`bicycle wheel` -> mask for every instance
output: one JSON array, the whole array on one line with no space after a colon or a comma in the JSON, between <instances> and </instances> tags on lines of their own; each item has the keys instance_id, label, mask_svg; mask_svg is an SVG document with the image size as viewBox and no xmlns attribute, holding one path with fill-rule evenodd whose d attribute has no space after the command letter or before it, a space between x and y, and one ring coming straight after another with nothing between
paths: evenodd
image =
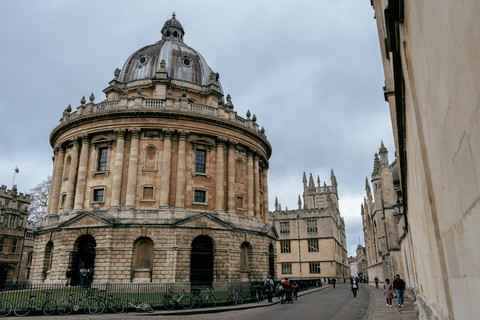
<instances>
[{"instance_id":1,"label":"bicycle wheel","mask_svg":"<svg viewBox=\"0 0 480 320\"><path fill-rule=\"evenodd\" d=\"M53 314L55 312L57 304L55 300L51 299L48 299L44 304L42 310L45 315L49 316Z\"/></svg>"},{"instance_id":2,"label":"bicycle wheel","mask_svg":"<svg viewBox=\"0 0 480 320\"><path fill-rule=\"evenodd\" d=\"M167 297L163 300L163 304L167 310L173 310L176 304L174 299L171 297Z\"/></svg>"},{"instance_id":3,"label":"bicycle wheel","mask_svg":"<svg viewBox=\"0 0 480 320\"><path fill-rule=\"evenodd\" d=\"M202 298L200 296L196 295L192 297L193 307L195 308L199 308L202 304Z\"/></svg>"},{"instance_id":4,"label":"bicycle wheel","mask_svg":"<svg viewBox=\"0 0 480 320\"><path fill-rule=\"evenodd\" d=\"M15 305L14 310L15 315L20 316L25 316L29 314L31 310L32 306L32 304L28 301L21 301Z\"/></svg>"},{"instance_id":5,"label":"bicycle wheel","mask_svg":"<svg viewBox=\"0 0 480 320\"><path fill-rule=\"evenodd\" d=\"M238 304L242 304L243 303L243 299L241 295L240 294L239 292L237 296Z\"/></svg>"},{"instance_id":6,"label":"bicycle wheel","mask_svg":"<svg viewBox=\"0 0 480 320\"><path fill-rule=\"evenodd\" d=\"M68 315L72 312L74 307L74 302L70 299L68 298L64 298L59 301L57 305L57 312L61 315Z\"/></svg>"},{"instance_id":7,"label":"bicycle wheel","mask_svg":"<svg viewBox=\"0 0 480 320\"><path fill-rule=\"evenodd\" d=\"M193 304L192 299L190 297L186 296L182 298L181 303L181 304L184 309L188 309L192 308Z\"/></svg>"},{"instance_id":8,"label":"bicycle wheel","mask_svg":"<svg viewBox=\"0 0 480 320\"><path fill-rule=\"evenodd\" d=\"M0 317L4 317L9 315L11 313L12 309L13 308L11 303L9 301L5 300L1 300L0 303Z\"/></svg>"},{"instance_id":9,"label":"bicycle wheel","mask_svg":"<svg viewBox=\"0 0 480 320\"><path fill-rule=\"evenodd\" d=\"M207 297L206 304L208 307L212 308L216 306L216 300L215 296L211 295Z\"/></svg>"},{"instance_id":10,"label":"bicycle wheel","mask_svg":"<svg viewBox=\"0 0 480 320\"><path fill-rule=\"evenodd\" d=\"M141 310L146 312L153 313L154 311L149 304L145 303L142 303L138 306L140 306Z\"/></svg>"},{"instance_id":11,"label":"bicycle wheel","mask_svg":"<svg viewBox=\"0 0 480 320\"><path fill-rule=\"evenodd\" d=\"M234 306L237 306L238 302L236 297L235 294L234 295L233 293L231 298Z\"/></svg>"},{"instance_id":12,"label":"bicycle wheel","mask_svg":"<svg viewBox=\"0 0 480 320\"><path fill-rule=\"evenodd\" d=\"M111 299L109 303L109 308L115 312L116 313L122 313L124 309L124 306L121 300L117 299Z\"/></svg>"},{"instance_id":13,"label":"bicycle wheel","mask_svg":"<svg viewBox=\"0 0 480 320\"><path fill-rule=\"evenodd\" d=\"M90 314L93 315L98 315L104 312L105 310L105 303L100 300L92 298L94 301L89 305L88 309Z\"/></svg>"},{"instance_id":14,"label":"bicycle wheel","mask_svg":"<svg viewBox=\"0 0 480 320\"><path fill-rule=\"evenodd\" d=\"M89 314L89 307L93 302L97 300L97 299L96 299L92 297L84 299L79 303L79 305L74 307L75 312L76 307L83 309L83 311L87 314Z\"/></svg>"}]
</instances>

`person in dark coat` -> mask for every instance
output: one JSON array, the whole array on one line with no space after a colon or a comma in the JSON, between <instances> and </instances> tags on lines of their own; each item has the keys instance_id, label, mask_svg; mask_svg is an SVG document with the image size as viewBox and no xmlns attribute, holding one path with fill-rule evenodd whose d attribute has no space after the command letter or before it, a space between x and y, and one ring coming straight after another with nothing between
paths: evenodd
<instances>
[{"instance_id":1,"label":"person in dark coat","mask_svg":"<svg viewBox=\"0 0 480 320\"><path fill-rule=\"evenodd\" d=\"M404 307L404 299L403 297L405 289L405 282L401 279L399 274L397 274L395 279L393 282L393 286L395 290L398 300L398 306L400 307Z\"/></svg>"},{"instance_id":2,"label":"person in dark coat","mask_svg":"<svg viewBox=\"0 0 480 320\"><path fill-rule=\"evenodd\" d=\"M73 273L70 267L69 270L68 268L65 275L66 277L66 284L63 286L66 286L71 287L70 282L71 284L71 280Z\"/></svg>"},{"instance_id":3,"label":"person in dark coat","mask_svg":"<svg viewBox=\"0 0 480 320\"><path fill-rule=\"evenodd\" d=\"M358 289L359 291L359 287L358 280L356 279L352 281L351 289L353 293L354 298L356 298L357 294Z\"/></svg>"},{"instance_id":4,"label":"person in dark coat","mask_svg":"<svg viewBox=\"0 0 480 320\"><path fill-rule=\"evenodd\" d=\"M268 303L273 303L272 297L273 298L274 287L274 283L269 274L266 279L264 285L267 295Z\"/></svg>"}]
</instances>

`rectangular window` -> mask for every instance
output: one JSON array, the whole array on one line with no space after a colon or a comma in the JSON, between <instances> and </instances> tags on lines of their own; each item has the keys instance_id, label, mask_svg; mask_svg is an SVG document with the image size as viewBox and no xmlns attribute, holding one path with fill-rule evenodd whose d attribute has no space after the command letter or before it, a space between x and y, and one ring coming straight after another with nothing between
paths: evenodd
<instances>
[{"instance_id":1,"label":"rectangular window","mask_svg":"<svg viewBox=\"0 0 480 320\"><path fill-rule=\"evenodd\" d=\"M292 267L291 263L282 263L282 274L292 274Z\"/></svg>"},{"instance_id":2,"label":"rectangular window","mask_svg":"<svg viewBox=\"0 0 480 320\"><path fill-rule=\"evenodd\" d=\"M18 239L13 239L11 253L15 253L16 252L17 240Z\"/></svg>"},{"instance_id":3,"label":"rectangular window","mask_svg":"<svg viewBox=\"0 0 480 320\"><path fill-rule=\"evenodd\" d=\"M143 190L143 200L154 200L154 188L152 187L144 187Z\"/></svg>"},{"instance_id":4,"label":"rectangular window","mask_svg":"<svg viewBox=\"0 0 480 320\"><path fill-rule=\"evenodd\" d=\"M98 171L106 171L107 169L107 168L108 148L101 148L99 149L98 166Z\"/></svg>"},{"instance_id":5,"label":"rectangular window","mask_svg":"<svg viewBox=\"0 0 480 320\"><path fill-rule=\"evenodd\" d=\"M206 150L198 150L197 148L195 158L195 172L200 173L205 173L206 171Z\"/></svg>"},{"instance_id":6,"label":"rectangular window","mask_svg":"<svg viewBox=\"0 0 480 320\"><path fill-rule=\"evenodd\" d=\"M236 208L239 209L243 209L243 197L236 197Z\"/></svg>"},{"instance_id":7,"label":"rectangular window","mask_svg":"<svg viewBox=\"0 0 480 320\"><path fill-rule=\"evenodd\" d=\"M288 220L287 222L280 222L280 233L283 234L289 234L290 232L290 228Z\"/></svg>"},{"instance_id":8,"label":"rectangular window","mask_svg":"<svg viewBox=\"0 0 480 320\"><path fill-rule=\"evenodd\" d=\"M4 237L0 237L0 252L4 252L3 251Z\"/></svg>"},{"instance_id":9,"label":"rectangular window","mask_svg":"<svg viewBox=\"0 0 480 320\"><path fill-rule=\"evenodd\" d=\"M66 199L66 194L62 194L61 205L61 207L65 207Z\"/></svg>"},{"instance_id":10,"label":"rectangular window","mask_svg":"<svg viewBox=\"0 0 480 320\"><path fill-rule=\"evenodd\" d=\"M308 242L308 252L319 252L319 244L318 239L309 239Z\"/></svg>"},{"instance_id":11,"label":"rectangular window","mask_svg":"<svg viewBox=\"0 0 480 320\"><path fill-rule=\"evenodd\" d=\"M290 242L290 240L282 240L284 241L280 241L281 249L281 253L291 253Z\"/></svg>"},{"instance_id":12,"label":"rectangular window","mask_svg":"<svg viewBox=\"0 0 480 320\"><path fill-rule=\"evenodd\" d=\"M202 190L195 190L194 193L194 202L201 203L205 203L206 201L206 191Z\"/></svg>"},{"instance_id":13,"label":"rectangular window","mask_svg":"<svg viewBox=\"0 0 480 320\"><path fill-rule=\"evenodd\" d=\"M320 262L312 262L314 263L309 263L310 274L320 274Z\"/></svg>"},{"instance_id":14,"label":"rectangular window","mask_svg":"<svg viewBox=\"0 0 480 320\"><path fill-rule=\"evenodd\" d=\"M307 232L310 233L316 233L317 231L317 220L315 219L308 219L307 222Z\"/></svg>"},{"instance_id":15,"label":"rectangular window","mask_svg":"<svg viewBox=\"0 0 480 320\"><path fill-rule=\"evenodd\" d=\"M94 202L103 202L104 200L104 189L95 189L94 192Z\"/></svg>"}]
</instances>

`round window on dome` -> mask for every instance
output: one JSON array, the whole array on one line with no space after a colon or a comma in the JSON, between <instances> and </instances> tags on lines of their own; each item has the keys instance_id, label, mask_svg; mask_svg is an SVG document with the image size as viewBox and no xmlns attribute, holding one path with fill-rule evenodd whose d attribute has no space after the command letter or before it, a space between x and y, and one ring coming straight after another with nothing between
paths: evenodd
<instances>
[{"instance_id":1,"label":"round window on dome","mask_svg":"<svg viewBox=\"0 0 480 320\"><path fill-rule=\"evenodd\" d=\"M141 55L139 58L139 62L141 65L145 65L148 61L149 60L148 56L144 55Z\"/></svg>"},{"instance_id":2,"label":"round window on dome","mask_svg":"<svg viewBox=\"0 0 480 320\"><path fill-rule=\"evenodd\" d=\"M191 58L187 56L184 56L182 59L182 64L186 67L190 67L192 63Z\"/></svg>"}]
</instances>

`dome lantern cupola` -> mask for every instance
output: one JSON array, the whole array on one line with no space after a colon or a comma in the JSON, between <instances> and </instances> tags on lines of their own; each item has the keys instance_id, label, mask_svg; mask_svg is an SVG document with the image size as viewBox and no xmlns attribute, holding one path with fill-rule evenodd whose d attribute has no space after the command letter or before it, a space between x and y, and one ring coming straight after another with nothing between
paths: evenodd
<instances>
[{"instance_id":1,"label":"dome lantern cupola","mask_svg":"<svg viewBox=\"0 0 480 320\"><path fill-rule=\"evenodd\" d=\"M162 40L169 38L175 38L183 42L183 37L185 34L183 27L179 21L176 18L175 12L173 12L172 17L171 19L166 21L161 31L162 35Z\"/></svg>"}]
</instances>

